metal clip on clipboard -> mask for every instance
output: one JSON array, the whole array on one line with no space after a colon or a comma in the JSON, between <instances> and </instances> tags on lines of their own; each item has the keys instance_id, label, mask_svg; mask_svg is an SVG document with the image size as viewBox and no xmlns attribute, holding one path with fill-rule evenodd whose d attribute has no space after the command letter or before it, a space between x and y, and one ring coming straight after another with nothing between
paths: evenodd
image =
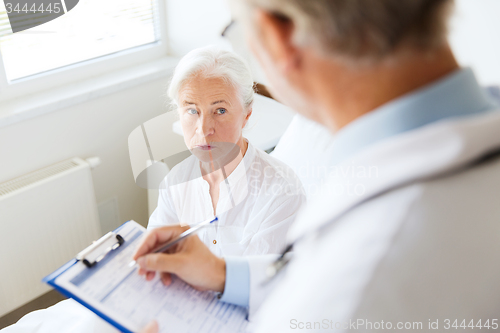
<instances>
[{"instance_id":1,"label":"metal clip on clipboard","mask_svg":"<svg viewBox=\"0 0 500 333\"><path fill-rule=\"evenodd\" d=\"M88 268L92 267L103 259L106 255L120 247L125 241L123 237L118 234L113 232L109 232L91 245L76 255L76 259L83 262Z\"/></svg>"}]
</instances>

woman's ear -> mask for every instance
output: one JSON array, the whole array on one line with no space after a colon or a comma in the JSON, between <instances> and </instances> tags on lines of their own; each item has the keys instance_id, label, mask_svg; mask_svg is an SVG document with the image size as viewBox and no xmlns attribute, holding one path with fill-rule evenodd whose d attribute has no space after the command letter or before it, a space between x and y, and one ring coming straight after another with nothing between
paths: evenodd
<instances>
[{"instance_id":1,"label":"woman's ear","mask_svg":"<svg viewBox=\"0 0 500 333\"><path fill-rule=\"evenodd\" d=\"M243 129L245 127L252 113L252 107L249 107L247 110L247 114L244 121L243 125Z\"/></svg>"}]
</instances>

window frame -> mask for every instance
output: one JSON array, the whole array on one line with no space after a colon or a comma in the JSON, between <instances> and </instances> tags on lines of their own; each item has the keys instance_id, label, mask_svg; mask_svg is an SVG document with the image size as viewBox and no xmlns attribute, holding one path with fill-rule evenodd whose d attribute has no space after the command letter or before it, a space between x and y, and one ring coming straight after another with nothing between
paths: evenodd
<instances>
[{"instance_id":1,"label":"window frame","mask_svg":"<svg viewBox=\"0 0 500 333\"><path fill-rule=\"evenodd\" d=\"M0 103L28 95L34 94L101 75L119 71L126 68L137 65L155 61L169 56L166 7L166 1L162 0L153 0L158 9L154 12L154 21L157 26L158 41L148 44L138 46L95 58L89 59L44 72L18 79L8 82L1 52L0 55Z\"/></svg>"}]
</instances>

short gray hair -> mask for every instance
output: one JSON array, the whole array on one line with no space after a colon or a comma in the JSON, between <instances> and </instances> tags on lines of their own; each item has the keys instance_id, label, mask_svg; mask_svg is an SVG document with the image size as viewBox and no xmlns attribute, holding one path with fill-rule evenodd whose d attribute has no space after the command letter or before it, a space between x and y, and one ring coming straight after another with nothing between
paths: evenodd
<instances>
[{"instance_id":1,"label":"short gray hair","mask_svg":"<svg viewBox=\"0 0 500 333\"><path fill-rule=\"evenodd\" d=\"M403 44L425 50L443 45L446 40L447 32L447 19L455 0L232 0L241 1L247 5L252 5L267 11L284 20L290 20L295 26L295 42L302 46L311 46L326 55L338 56L353 60L363 58L374 59L383 57L391 53Z\"/></svg>"},{"instance_id":2,"label":"short gray hair","mask_svg":"<svg viewBox=\"0 0 500 333\"><path fill-rule=\"evenodd\" d=\"M235 88L239 94L244 107L251 107L254 97L254 85L250 68L242 57L232 52L220 49L214 46L208 46L192 50L186 54L180 61L176 67L167 92L168 96L176 107L179 106L178 102L179 93L185 83L197 75L201 75L208 78L214 77L223 79Z\"/></svg>"}]
</instances>

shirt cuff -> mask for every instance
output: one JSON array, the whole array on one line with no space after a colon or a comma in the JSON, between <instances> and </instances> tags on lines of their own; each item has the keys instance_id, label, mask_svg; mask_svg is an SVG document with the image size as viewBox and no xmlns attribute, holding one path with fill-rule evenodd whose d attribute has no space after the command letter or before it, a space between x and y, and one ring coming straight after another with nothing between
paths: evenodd
<instances>
[{"instance_id":1,"label":"shirt cuff","mask_svg":"<svg viewBox=\"0 0 500 333\"><path fill-rule=\"evenodd\" d=\"M238 305L244 307L249 307L250 279L250 271L248 261L243 257L225 257L226 269L226 278L224 292L220 298L221 301Z\"/></svg>"}]
</instances>

